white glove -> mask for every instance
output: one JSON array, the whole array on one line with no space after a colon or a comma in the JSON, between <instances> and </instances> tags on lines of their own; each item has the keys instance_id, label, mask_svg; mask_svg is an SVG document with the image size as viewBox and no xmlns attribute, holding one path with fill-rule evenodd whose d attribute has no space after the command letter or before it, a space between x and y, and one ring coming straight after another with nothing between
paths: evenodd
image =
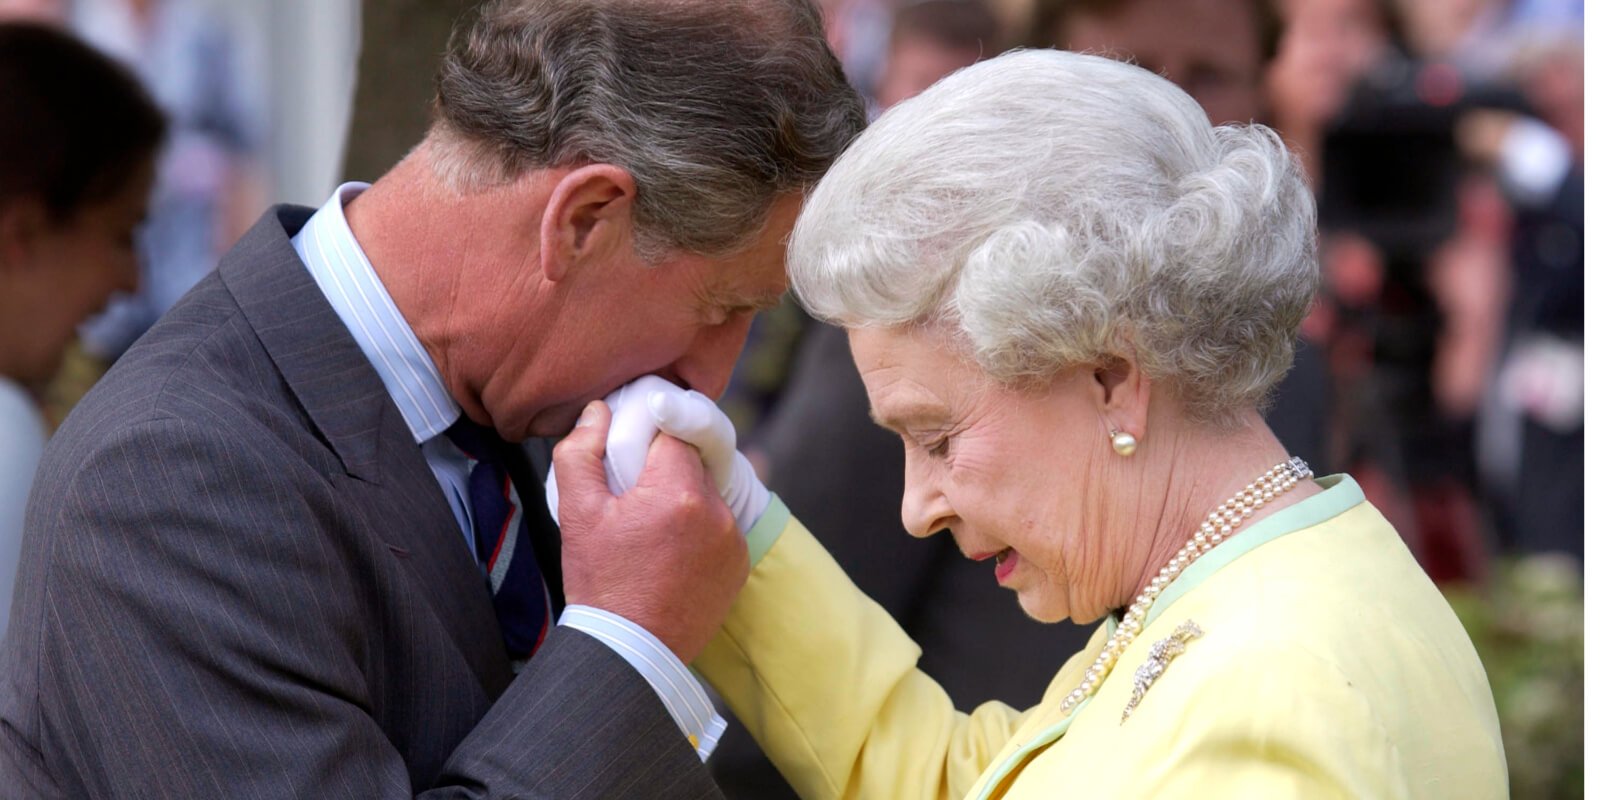
<instances>
[{"instance_id":1,"label":"white glove","mask_svg":"<svg viewBox=\"0 0 1600 800\"><path fill-rule=\"evenodd\" d=\"M658 432L664 432L697 448L709 473L742 532L748 533L765 511L772 495L760 481L746 457L736 449L736 435L731 422L706 395L679 387L658 376L643 376L612 393L605 399L612 413L604 462L608 486L615 496L632 489L642 473L649 447ZM552 516L558 523L558 488L553 469L546 483L546 499Z\"/></svg>"}]
</instances>

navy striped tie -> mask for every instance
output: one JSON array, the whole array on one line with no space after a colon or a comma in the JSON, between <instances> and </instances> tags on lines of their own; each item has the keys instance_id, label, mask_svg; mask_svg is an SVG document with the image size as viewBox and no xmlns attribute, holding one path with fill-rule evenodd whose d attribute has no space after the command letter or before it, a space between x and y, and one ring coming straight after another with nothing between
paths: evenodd
<instances>
[{"instance_id":1,"label":"navy striped tie","mask_svg":"<svg viewBox=\"0 0 1600 800\"><path fill-rule=\"evenodd\" d=\"M521 499L497 451L500 440L493 431L463 417L446 431L446 435L469 459L468 498L474 526L474 550L484 570L508 654L515 668L519 668L541 644L550 629L552 604L535 553Z\"/></svg>"}]
</instances>

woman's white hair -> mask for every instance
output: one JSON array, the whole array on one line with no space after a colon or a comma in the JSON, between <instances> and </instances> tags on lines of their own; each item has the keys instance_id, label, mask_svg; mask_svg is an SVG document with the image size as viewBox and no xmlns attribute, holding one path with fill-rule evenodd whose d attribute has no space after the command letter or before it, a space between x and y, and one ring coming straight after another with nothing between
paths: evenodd
<instances>
[{"instance_id":1,"label":"woman's white hair","mask_svg":"<svg viewBox=\"0 0 1600 800\"><path fill-rule=\"evenodd\" d=\"M1292 362L1296 331L1316 293L1315 208L1299 165L1274 132L1260 125L1212 127L1197 103L1173 84L1140 68L1098 57L1049 50L1015 51L960 71L888 111L856 140L810 194L790 241L789 271L796 296L816 317L849 326L951 325L986 372L1004 383L1045 379L1072 365L1103 365L1119 356L1135 356L1148 375L1176 387L1191 418L1232 425L1246 409L1260 408Z\"/></svg>"}]
</instances>

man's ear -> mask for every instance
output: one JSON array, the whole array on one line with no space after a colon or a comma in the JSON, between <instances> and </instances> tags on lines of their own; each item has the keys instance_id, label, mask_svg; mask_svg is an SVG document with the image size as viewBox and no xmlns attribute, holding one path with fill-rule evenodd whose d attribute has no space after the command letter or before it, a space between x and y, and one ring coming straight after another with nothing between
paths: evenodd
<instances>
[{"instance_id":1,"label":"man's ear","mask_svg":"<svg viewBox=\"0 0 1600 800\"><path fill-rule=\"evenodd\" d=\"M621 248L632 248L632 213L636 196L636 186L630 174L623 168L607 164L594 164L573 169L557 182L545 207L540 229L540 267L547 280L558 282L577 266L616 252Z\"/></svg>"},{"instance_id":2,"label":"man's ear","mask_svg":"<svg viewBox=\"0 0 1600 800\"><path fill-rule=\"evenodd\" d=\"M23 198L0 204L0 272L12 272L31 262L39 240L49 227L48 215L42 202L35 198Z\"/></svg>"},{"instance_id":3,"label":"man's ear","mask_svg":"<svg viewBox=\"0 0 1600 800\"><path fill-rule=\"evenodd\" d=\"M1093 371L1093 386L1101 414L1108 422L1108 437L1113 431L1129 433L1142 442L1145 438L1151 394L1151 382L1130 347L1126 354L1116 356Z\"/></svg>"}]
</instances>

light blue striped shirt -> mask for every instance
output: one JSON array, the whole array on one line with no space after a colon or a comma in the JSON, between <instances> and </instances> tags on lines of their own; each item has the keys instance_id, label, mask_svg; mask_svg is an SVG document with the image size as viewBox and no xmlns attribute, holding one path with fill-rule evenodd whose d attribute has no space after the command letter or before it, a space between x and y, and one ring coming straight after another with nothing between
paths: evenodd
<instances>
[{"instance_id":1,"label":"light blue striped shirt","mask_svg":"<svg viewBox=\"0 0 1600 800\"><path fill-rule=\"evenodd\" d=\"M473 552L473 523L467 498L467 480L470 466L465 456L442 435L463 413L446 389L439 371L385 289L349 227L342 208L369 184L345 183L291 241L302 261L381 379L437 479L460 528L469 553ZM603 642L638 671L651 686L703 760L709 757L727 724L715 711L706 693L685 665L652 634L622 617L600 609L569 604L557 624L575 628Z\"/></svg>"}]
</instances>

